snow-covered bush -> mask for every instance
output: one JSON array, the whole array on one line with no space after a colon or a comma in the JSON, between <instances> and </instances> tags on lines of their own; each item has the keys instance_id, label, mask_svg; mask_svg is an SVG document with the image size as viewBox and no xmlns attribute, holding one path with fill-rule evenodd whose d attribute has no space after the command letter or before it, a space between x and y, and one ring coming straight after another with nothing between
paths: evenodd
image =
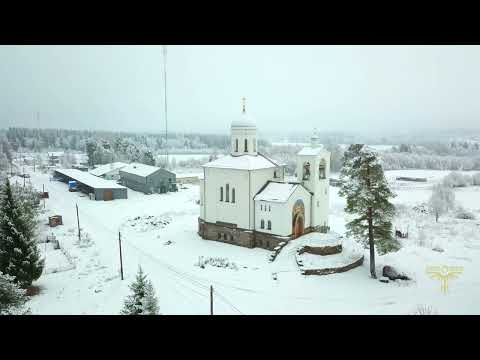
<instances>
[{"instance_id":1,"label":"snow-covered bush","mask_svg":"<svg viewBox=\"0 0 480 360\"><path fill-rule=\"evenodd\" d=\"M207 265L209 265L222 268L227 268L235 270L239 270L238 269L237 265L233 262L229 262L228 258L214 257L208 257L204 258L203 256L200 256L198 262L194 265L203 268Z\"/></svg>"},{"instance_id":2,"label":"snow-covered bush","mask_svg":"<svg viewBox=\"0 0 480 360\"><path fill-rule=\"evenodd\" d=\"M14 278L15 277L4 274L0 272L0 315L17 315L26 314L30 311L24 307L27 300L26 295L26 290L23 289L18 285L13 282Z\"/></svg>"},{"instance_id":3,"label":"snow-covered bush","mask_svg":"<svg viewBox=\"0 0 480 360\"><path fill-rule=\"evenodd\" d=\"M471 212L467 210L460 206L459 208L458 206L455 216L458 219L475 220L475 215Z\"/></svg>"},{"instance_id":4,"label":"snow-covered bush","mask_svg":"<svg viewBox=\"0 0 480 360\"><path fill-rule=\"evenodd\" d=\"M426 241L427 237L424 229L422 228L420 228L418 232L417 241L418 246L423 247L426 245Z\"/></svg>"},{"instance_id":5,"label":"snow-covered bush","mask_svg":"<svg viewBox=\"0 0 480 360\"><path fill-rule=\"evenodd\" d=\"M443 180L443 184L450 187L464 187L468 186L472 184L472 177L466 174L462 174L457 172L452 172L445 176Z\"/></svg>"},{"instance_id":6,"label":"snow-covered bush","mask_svg":"<svg viewBox=\"0 0 480 360\"><path fill-rule=\"evenodd\" d=\"M413 311L412 315L436 315L438 314L436 310L430 305L420 304L421 305L417 305L416 309Z\"/></svg>"}]
</instances>

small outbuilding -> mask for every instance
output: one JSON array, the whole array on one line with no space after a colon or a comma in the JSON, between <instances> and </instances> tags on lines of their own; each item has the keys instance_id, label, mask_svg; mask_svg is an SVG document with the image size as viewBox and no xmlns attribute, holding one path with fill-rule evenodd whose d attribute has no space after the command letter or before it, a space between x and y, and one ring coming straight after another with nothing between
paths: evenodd
<instances>
[{"instance_id":1,"label":"small outbuilding","mask_svg":"<svg viewBox=\"0 0 480 360\"><path fill-rule=\"evenodd\" d=\"M165 169L139 163L133 163L119 170L121 184L133 190L145 193L145 194L160 193L165 193L171 191L177 191L176 178L176 174Z\"/></svg>"},{"instance_id":2,"label":"small outbuilding","mask_svg":"<svg viewBox=\"0 0 480 360\"><path fill-rule=\"evenodd\" d=\"M90 174L76 169L56 169L54 172L54 178L59 180L68 184L71 181L76 181L76 186L77 190L90 195L92 199L97 200L105 200L105 201L117 199L127 199L127 188L118 184L114 181L105 180L96 176Z\"/></svg>"},{"instance_id":3,"label":"small outbuilding","mask_svg":"<svg viewBox=\"0 0 480 360\"><path fill-rule=\"evenodd\" d=\"M120 179L119 170L127 166L128 164L121 162L113 162L115 163L111 163L98 166L94 169L89 171L90 174L109 180L118 180Z\"/></svg>"}]
</instances>

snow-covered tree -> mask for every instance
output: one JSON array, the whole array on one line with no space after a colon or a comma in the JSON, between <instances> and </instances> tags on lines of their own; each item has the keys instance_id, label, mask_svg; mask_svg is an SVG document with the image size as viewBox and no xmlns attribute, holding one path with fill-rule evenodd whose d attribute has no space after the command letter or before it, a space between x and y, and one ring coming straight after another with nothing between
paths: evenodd
<instances>
[{"instance_id":1,"label":"snow-covered tree","mask_svg":"<svg viewBox=\"0 0 480 360\"><path fill-rule=\"evenodd\" d=\"M0 271L14 277L14 282L18 284L23 288L30 286L33 281L39 278L43 270L44 262L40 257L39 250L36 243L35 234L36 224L35 214L29 201L18 197L12 189L8 178L0 191Z\"/></svg>"},{"instance_id":2,"label":"snow-covered tree","mask_svg":"<svg viewBox=\"0 0 480 360\"><path fill-rule=\"evenodd\" d=\"M455 195L451 188L443 184L435 184L432 189L432 193L428 203L430 210L435 214L436 222L438 222L439 216L443 214L449 210L454 205Z\"/></svg>"},{"instance_id":3,"label":"snow-covered tree","mask_svg":"<svg viewBox=\"0 0 480 360\"><path fill-rule=\"evenodd\" d=\"M155 160L153 156L152 152L147 150L143 153L142 162L143 164L150 165L154 166L155 164Z\"/></svg>"},{"instance_id":4,"label":"snow-covered tree","mask_svg":"<svg viewBox=\"0 0 480 360\"><path fill-rule=\"evenodd\" d=\"M472 184L472 177L466 174L462 174L454 171L445 176L443 180L443 184L450 187L465 187Z\"/></svg>"},{"instance_id":5,"label":"snow-covered tree","mask_svg":"<svg viewBox=\"0 0 480 360\"><path fill-rule=\"evenodd\" d=\"M26 295L26 291L13 281L15 279L11 276L7 275L0 272L0 315L19 315L26 314L30 311L24 307L27 300Z\"/></svg>"},{"instance_id":6,"label":"snow-covered tree","mask_svg":"<svg viewBox=\"0 0 480 360\"><path fill-rule=\"evenodd\" d=\"M346 198L345 212L357 216L346 225L348 234L360 240L366 248L370 248L370 270L372 278L376 278L375 263L375 245L380 254L398 250L401 246L393 236L391 221L395 212L395 206L388 201L396 195L391 191L385 178L382 166L375 152L371 149L362 144L353 144L346 151L344 155L344 163L340 175L342 186L338 194Z\"/></svg>"},{"instance_id":7,"label":"snow-covered tree","mask_svg":"<svg viewBox=\"0 0 480 360\"><path fill-rule=\"evenodd\" d=\"M121 312L122 315L158 315L159 309L157 300L152 283L147 278L139 266L135 281L129 286L132 292L127 298L124 303L124 306Z\"/></svg>"},{"instance_id":8,"label":"snow-covered tree","mask_svg":"<svg viewBox=\"0 0 480 360\"><path fill-rule=\"evenodd\" d=\"M472 184L476 186L480 185L480 172L478 172L472 175Z\"/></svg>"}]
</instances>

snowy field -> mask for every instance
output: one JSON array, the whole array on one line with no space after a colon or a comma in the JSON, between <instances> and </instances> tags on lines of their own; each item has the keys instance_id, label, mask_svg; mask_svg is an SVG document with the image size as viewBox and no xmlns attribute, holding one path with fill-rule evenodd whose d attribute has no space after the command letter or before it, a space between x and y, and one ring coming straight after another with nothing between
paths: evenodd
<instances>
[{"instance_id":1,"label":"snowy field","mask_svg":"<svg viewBox=\"0 0 480 360\"><path fill-rule=\"evenodd\" d=\"M411 314L420 305L428 305L440 314L480 314L480 187L469 187L455 190L457 201L475 214L478 220L457 220L452 215L442 216L437 224L433 216L415 211L413 207L427 201L433 185L449 172L417 170L391 171L386 174L398 195L393 201L401 209L395 220L396 227L409 232L409 239L403 239L400 252L377 257L377 275L381 277L381 266L389 264L411 277L413 281L382 283L369 277L368 253L364 250L365 260L363 266L344 273L322 276L301 276L295 261L295 248L287 245L273 263L268 262L269 250L249 249L202 239L196 233L197 227L199 190L197 185L188 185L176 193L145 195L128 189L128 199L107 202L90 200L81 194L68 192L65 183L49 181L49 175L31 171L31 183L41 190L43 184L50 195L41 218L41 238L54 234L63 250L54 250L45 244L38 245L46 259L46 271L36 283L41 289L40 294L31 298L29 305L34 314L118 314L129 291L128 286L134 278L140 264L154 285L162 314L209 314L209 285L214 287L214 313L219 314ZM463 274L449 283L449 291L445 294L440 291L440 281L431 279L426 273L426 267L435 265L463 266ZM342 234L345 230L344 200L338 196L338 188L331 187L330 222L332 230ZM62 214L64 225L53 228L47 227L47 215ZM394 180L399 175L429 178L427 183L407 183ZM118 240L121 231L125 280L120 280ZM79 242L76 224L75 204L78 204L82 238ZM203 267L198 266L200 257L224 258L210 261ZM444 252L433 251L440 247ZM226 261L230 266L221 267Z\"/></svg>"}]
</instances>

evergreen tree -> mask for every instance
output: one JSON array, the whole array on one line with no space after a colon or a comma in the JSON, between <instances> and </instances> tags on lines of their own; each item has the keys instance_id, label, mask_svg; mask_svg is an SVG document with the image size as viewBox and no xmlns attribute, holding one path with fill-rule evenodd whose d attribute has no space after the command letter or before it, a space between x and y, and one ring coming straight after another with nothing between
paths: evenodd
<instances>
[{"instance_id":1,"label":"evergreen tree","mask_svg":"<svg viewBox=\"0 0 480 360\"><path fill-rule=\"evenodd\" d=\"M95 164L95 152L97 148L97 143L93 140L89 140L86 144L86 150L88 158L88 165L90 166L94 166Z\"/></svg>"},{"instance_id":2,"label":"evergreen tree","mask_svg":"<svg viewBox=\"0 0 480 360\"><path fill-rule=\"evenodd\" d=\"M147 165L151 165L154 166L155 164L155 160L153 156L152 152L148 150L143 153L142 163Z\"/></svg>"},{"instance_id":3,"label":"evergreen tree","mask_svg":"<svg viewBox=\"0 0 480 360\"><path fill-rule=\"evenodd\" d=\"M124 303L124 307L121 312L122 315L158 315L159 309L157 300L155 296L153 285L151 283L146 277L140 266L136 276L136 280L129 286L132 292L132 294L128 296Z\"/></svg>"},{"instance_id":4,"label":"evergreen tree","mask_svg":"<svg viewBox=\"0 0 480 360\"><path fill-rule=\"evenodd\" d=\"M346 225L348 234L362 241L365 247L370 249L370 269L372 278L376 278L375 265L375 244L380 254L398 250L401 245L393 238L391 221L395 210L394 205L389 202L389 198L393 198L395 194L390 190L384 175L383 169L375 152L362 144L352 144L344 154L344 163L340 175L343 184L338 194L346 198L345 212L358 216Z\"/></svg>"},{"instance_id":5,"label":"evergreen tree","mask_svg":"<svg viewBox=\"0 0 480 360\"><path fill-rule=\"evenodd\" d=\"M29 309L25 309L25 304L27 300L26 295L26 290L19 287L19 285L13 282L13 277L0 272L0 315L16 315L27 314Z\"/></svg>"},{"instance_id":6,"label":"evergreen tree","mask_svg":"<svg viewBox=\"0 0 480 360\"><path fill-rule=\"evenodd\" d=\"M35 215L35 211L30 201L25 198L21 198L13 191L8 178L0 191L0 271L13 277L15 282L23 288L30 286L33 281L39 278L43 270L44 262L41 258L35 239L36 220Z\"/></svg>"}]
</instances>

